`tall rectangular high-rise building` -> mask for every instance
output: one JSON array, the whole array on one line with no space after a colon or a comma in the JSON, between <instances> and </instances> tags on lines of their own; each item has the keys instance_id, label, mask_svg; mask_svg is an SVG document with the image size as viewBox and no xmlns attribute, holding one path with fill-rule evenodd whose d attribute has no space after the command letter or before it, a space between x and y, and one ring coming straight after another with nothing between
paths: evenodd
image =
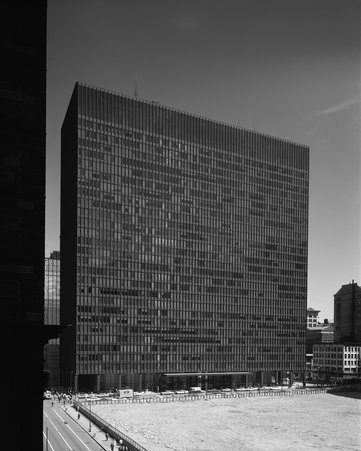
<instances>
[{"instance_id":1,"label":"tall rectangular high-rise building","mask_svg":"<svg viewBox=\"0 0 361 451\"><path fill-rule=\"evenodd\" d=\"M50 256L45 258L44 277L44 289L45 293L44 302L44 325L56 325L60 326L60 251L53 251ZM44 347L44 370L49 373L48 384L48 388L59 387L60 385L60 369L59 362L60 340L58 337L50 340Z\"/></svg>"},{"instance_id":2,"label":"tall rectangular high-rise building","mask_svg":"<svg viewBox=\"0 0 361 451\"><path fill-rule=\"evenodd\" d=\"M3 384L2 401L8 413L4 417L3 427L7 432L2 441L2 449L14 449L14 437L26 437L27 446L31 449L43 449L43 347L49 335L44 325L44 258L45 236L45 173L46 131L46 64L47 2L43 0L35 2L16 2L5 0L1 5L1 14L3 21L0 31L1 64L0 81L0 281L2 368ZM20 389L27 395L27 421L14 422L15 409L14 394Z\"/></svg>"},{"instance_id":3,"label":"tall rectangular high-rise building","mask_svg":"<svg viewBox=\"0 0 361 451\"><path fill-rule=\"evenodd\" d=\"M307 295L308 196L309 149L305 146L176 110L168 107L77 83L73 92L62 128L61 220L61 323L73 325L62 336L62 363L64 378L78 387L100 389L128 384L135 387L156 386L165 382L177 385L193 383L203 377L211 384L265 383L286 373L304 372Z\"/></svg>"}]
</instances>

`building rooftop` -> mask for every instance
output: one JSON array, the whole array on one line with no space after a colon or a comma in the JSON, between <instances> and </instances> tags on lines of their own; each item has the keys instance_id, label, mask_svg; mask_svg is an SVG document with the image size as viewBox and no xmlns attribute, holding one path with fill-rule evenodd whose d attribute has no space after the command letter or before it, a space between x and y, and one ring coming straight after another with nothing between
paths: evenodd
<instances>
[{"instance_id":1,"label":"building rooftop","mask_svg":"<svg viewBox=\"0 0 361 451\"><path fill-rule=\"evenodd\" d=\"M216 119L212 119L201 115L189 112L184 111L170 106L164 105L157 101L151 100L142 99L137 96L133 96L124 94L111 90L91 85L83 82L77 81L76 86L81 86L117 96L120 97L150 105L155 106L189 116L221 125L259 135L273 139L277 141L291 144L296 145L305 149L310 149L307 145L290 140L265 133L258 130L249 129L244 127L234 125L234 124L223 122Z\"/></svg>"}]
</instances>

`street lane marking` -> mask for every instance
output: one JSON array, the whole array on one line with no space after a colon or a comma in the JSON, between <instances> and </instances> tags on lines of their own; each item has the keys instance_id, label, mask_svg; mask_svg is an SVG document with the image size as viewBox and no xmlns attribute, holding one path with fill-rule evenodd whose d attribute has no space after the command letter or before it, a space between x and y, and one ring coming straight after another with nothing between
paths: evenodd
<instances>
[{"instance_id":1,"label":"street lane marking","mask_svg":"<svg viewBox=\"0 0 361 451\"><path fill-rule=\"evenodd\" d=\"M49 439L46 438L46 435L44 431L43 432L43 436L44 434L45 441L47 441L53 451L55 451L52 445L51 446L51 441L50 443Z\"/></svg>"},{"instance_id":2,"label":"street lane marking","mask_svg":"<svg viewBox=\"0 0 361 451\"><path fill-rule=\"evenodd\" d=\"M56 426L52 421L48 415L47 415L45 411L44 412L44 413L50 423L52 424L54 428L58 433L63 440L66 444L69 450L72 451L73 451L72 447L70 446L61 433Z\"/></svg>"},{"instance_id":3,"label":"street lane marking","mask_svg":"<svg viewBox=\"0 0 361 451\"><path fill-rule=\"evenodd\" d=\"M85 448L90 451L92 450L88 447L87 446L71 427L67 424L66 420L64 420L55 410L54 412L66 425L70 430L78 439L85 447Z\"/></svg>"}]
</instances>

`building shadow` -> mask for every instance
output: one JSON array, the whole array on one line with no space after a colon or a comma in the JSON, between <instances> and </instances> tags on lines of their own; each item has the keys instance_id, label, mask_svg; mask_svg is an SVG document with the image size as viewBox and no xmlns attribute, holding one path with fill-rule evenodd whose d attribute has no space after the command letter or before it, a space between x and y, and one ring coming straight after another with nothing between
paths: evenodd
<instances>
[{"instance_id":1,"label":"building shadow","mask_svg":"<svg viewBox=\"0 0 361 451\"><path fill-rule=\"evenodd\" d=\"M328 392L331 394L337 396L348 397L346 398L360 399L361 401L361 388L359 387L355 387L354 389L340 390L333 390Z\"/></svg>"}]
</instances>

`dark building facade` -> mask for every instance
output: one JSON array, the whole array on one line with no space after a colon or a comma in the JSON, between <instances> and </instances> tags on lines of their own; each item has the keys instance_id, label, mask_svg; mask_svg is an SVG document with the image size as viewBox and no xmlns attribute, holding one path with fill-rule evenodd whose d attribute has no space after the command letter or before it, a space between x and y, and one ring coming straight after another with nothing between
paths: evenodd
<instances>
[{"instance_id":1,"label":"dark building facade","mask_svg":"<svg viewBox=\"0 0 361 451\"><path fill-rule=\"evenodd\" d=\"M339 291L334 296L334 328L335 326L334 339L335 343L357 343L361 344L361 287L353 281L351 283L343 285Z\"/></svg>"},{"instance_id":2,"label":"dark building facade","mask_svg":"<svg viewBox=\"0 0 361 451\"><path fill-rule=\"evenodd\" d=\"M3 420L3 427L6 433L2 439L2 448L14 449L14 437L22 437L30 449L43 449L42 427L43 423L43 349L47 335L44 328L44 253L45 231L45 197L46 57L46 1L30 2L12 2L5 0L0 7L3 21L0 32L1 60L0 83L0 138L1 142L0 165L0 298L2 309L1 320L3 384L2 401L7 412ZM27 407L26 421L15 421L11 411L14 401L14 394L20 391L26 396Z\"/></svg>"},{"instance_id":3,"label":"dark building facade","mask_svg":"<svg viewBox=\"0 0 361 451\"><path fill-rule=\"evenodd\" d=\"M307 290L308 196L309 149L305 146L175 110L164 106L77 83L73 92L62 128L61 223L61 323L73 325L63 335L61 342L61 364L65 380L71 380L76 388L88 387L96 389L127 385L139 388L167 383L171 386L206 379L211 385L222 378L223 384L265 383L281 373L304 372Z\"/></svg>"},{"instance_id":4,"label":"dark building facade","mask_svg":"<svg viewBox=\"0 0 361 451\"><path fill-rule=\"evenodd\" d=\"M330 325L308 328L306 332L306 354L312 353L313 345L323 343L334 343L334 325L330 323Z\"/></svg>"},{"instance_id":5,"label":"dark building facade","mask_svg":"<svg viewBox=\"0 0 361 451\"><path fill-rule=\"evenodd\" d=\"M60 251L53 251L50 256L45 258L45 276L44 319L44 325L60 325ZM53 338L44 346L44 370L48 372L49 376L48 381L48 388L60 387L60 365L59 361L60 343L60 338Z\"/></svg>"}]
</instances>

